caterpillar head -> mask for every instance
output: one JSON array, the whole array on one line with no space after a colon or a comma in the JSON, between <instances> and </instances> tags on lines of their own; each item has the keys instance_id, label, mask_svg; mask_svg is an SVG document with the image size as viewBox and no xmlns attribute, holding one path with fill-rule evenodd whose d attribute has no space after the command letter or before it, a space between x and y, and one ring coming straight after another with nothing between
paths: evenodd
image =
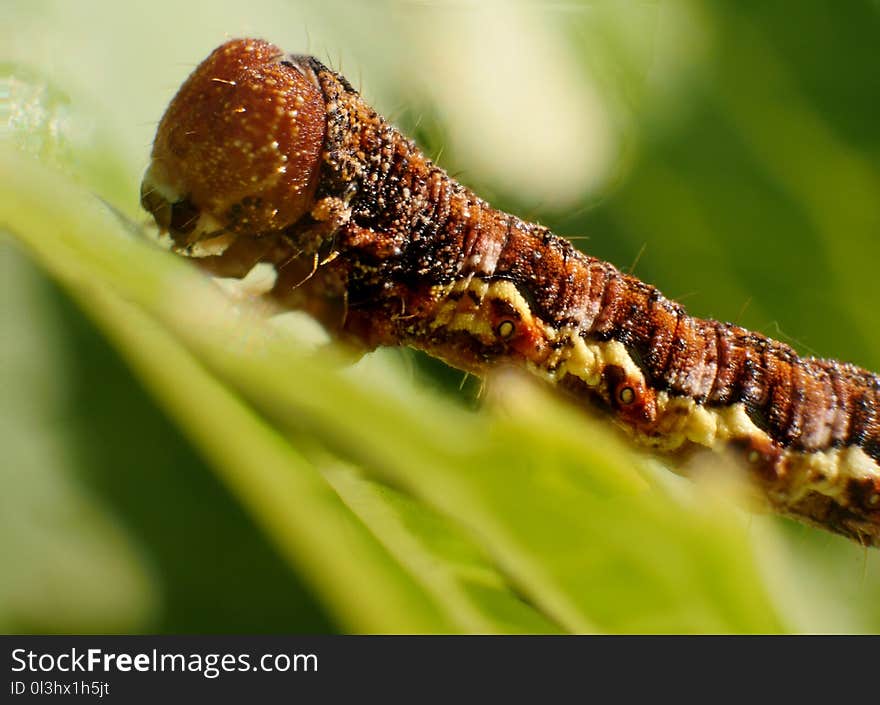
<instances>
[{"instance_id":1,"label":"caterpillar head","mask_svg":"<svg viewBox=\"0 0 880 705\"><path fill-rule=\"evenodd\" d=\"M307 60L284 54L280 49L263 40L235 39L220 46L194 70L169 105L159 125L141 192L142 205L152 214L160 228L171 236L176 249L189 252L196 245L279 232L298 221L311 207L317 185L326 126L324 98Z\"/></svg>"}]
</instances>

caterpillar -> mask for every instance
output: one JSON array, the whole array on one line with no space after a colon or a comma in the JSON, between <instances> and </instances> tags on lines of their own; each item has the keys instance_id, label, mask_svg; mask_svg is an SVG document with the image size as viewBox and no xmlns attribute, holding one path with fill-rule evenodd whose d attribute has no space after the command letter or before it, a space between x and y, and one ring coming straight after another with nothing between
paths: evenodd
<instances>
[{"instance_id":1,"label":"caterpillar","mask_svg":"<svg viewBox=\"0 0 880 705\"><path fill-rule=\"evenodd\" d=\"M224 43L193 71L171 102L158 127L140 198L175 252L194 258L213 275L243 278L256 267L268 268L266 294L285 307L308 311L336 337L367 350L380 346L411 345L475 375L485 375L502 363L526 369L584 403L607 413L637 443L675 461L701 448L732 454L773 510L872 546L880 545L880 377L848 363L799 356L790 346L732 324L693 317L650 285L584 253L545 228L496 209L450 177L366 103L345 79L312 57L287 54L263 40L239 39Z\"/></svg>"}]
</instances>

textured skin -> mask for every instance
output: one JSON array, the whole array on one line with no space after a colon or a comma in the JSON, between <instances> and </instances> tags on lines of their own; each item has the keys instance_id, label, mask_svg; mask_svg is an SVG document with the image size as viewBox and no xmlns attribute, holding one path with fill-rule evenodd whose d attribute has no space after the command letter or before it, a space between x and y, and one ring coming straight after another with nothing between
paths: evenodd
<instances>
[{"instance_id":1,"label":"textured skin","mask_svg":"<svg viewBox=\"0 0 880 705\"><path fill-rule=\"evenodd\" d=\"M242 277L259 261L273 264L278 275L269 294L286 306L307 309L340 338L369 349L379 345L407 345L424 350L460 368L482 375L502 364L523 367L611 415L636 441L679 460L701 447L735 455L775 510L848 536L868 546L880 543L880 377L846 363L800 357L789 346L731 324L694 318L651 286L581 252L545 228L494 209L423 156L416 146L367 106L346 80L311 57L292 57L258 40L235 40L217 49L184 84L161 122L143 192L144 203L183 254L196 254L195 246L206 243L199 262L212 273Z\"/></svg>"}]
</instances>

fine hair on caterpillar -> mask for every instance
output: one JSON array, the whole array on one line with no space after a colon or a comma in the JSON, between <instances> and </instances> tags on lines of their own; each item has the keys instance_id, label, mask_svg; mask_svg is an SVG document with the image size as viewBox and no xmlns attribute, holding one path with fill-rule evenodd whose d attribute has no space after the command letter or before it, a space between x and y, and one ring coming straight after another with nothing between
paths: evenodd
<instances>
[{"instance_id":1,"label":"fine hair on caterpillar","mask_svg":"<svg viewBox=\"0 0 880 705\"><path fill-rule=\"evenodd\" d=\"M502 363L526 369L579 401L604 410L638 444L662 454L675 465L702 448L733 454L774 510L849 537L865 545L880 545L880 377L851 364L800 356L790 346L732 324L696 318L648 284L582 252L547 229L491 207L424 156L415 145L368 106L344 78L311 57L289 55L261 40L233 40L216 49L185 81L160 122L141 200L178 252L195 258L206 271L225 277L244 277L258 264L275 267L266 292L282 306L307 311L339 339L369 350L381 345L407 345L424 351L470 373L483 376Z\"/></svg>"}]
</instances>

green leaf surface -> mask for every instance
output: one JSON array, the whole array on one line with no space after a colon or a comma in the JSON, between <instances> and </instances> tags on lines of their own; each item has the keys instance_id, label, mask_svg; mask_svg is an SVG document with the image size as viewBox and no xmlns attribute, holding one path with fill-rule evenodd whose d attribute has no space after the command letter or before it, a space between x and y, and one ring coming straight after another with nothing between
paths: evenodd
<instances>
[{"instance_id":1,"label":"green leaf surface","mask_svg":"<svg viewBox=\"0 0 880 705\"><path fill-rule=\"evenodd\" d=\"M377 479L392 483L460 526L543 618L571 631L773 631L781 628L751 555L746 533L727 512L706 512L676 503L640 478L637 460L603 429L511 379L504 408L475 415L416 389L399 373L391 394L386 380L341 373L338 366L301 350L296 341L240 304L233 304L186 264L140 240L92 196L8 149L0 161L0 178L15 186L0 197L0 219L100 324L194 442L347 628L375 631L524 630L548 623L519 605L520 623L501 623L471 598L464 609L460 592L425 583L425 543L403 540L371 511L360 522L307 459L309 446L316 441ZM302 454L285 438L308 431L312 439ZM272 426L249 410L242 397L263 412Z\"/></svg>"}]
</instances>

